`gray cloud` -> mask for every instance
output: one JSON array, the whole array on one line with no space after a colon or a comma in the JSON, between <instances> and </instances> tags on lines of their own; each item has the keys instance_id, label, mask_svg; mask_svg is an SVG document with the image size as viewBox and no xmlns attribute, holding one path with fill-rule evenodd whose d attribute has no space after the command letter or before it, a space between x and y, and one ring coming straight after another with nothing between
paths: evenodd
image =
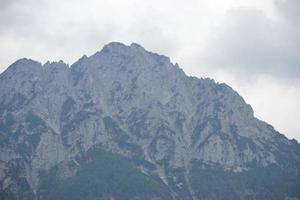
<instances>
[{"instance_id":1,"label":"gray cloud","mask_svg":"<svg viewBox=\"0 0 300 200\"><path fill-rule=\"evenodd\" d=\"M269 17L262 11L256 8L242 7L229 10L224 17L222 25L221 25L215 29L216 34L212 37L210 39L207 45L207 50L208 54L204 55L205 64L209 65L216 68L226 68L239 75L243 75L249 78L262 74L268 74L279 78L290 79L300 81L300 58L298 54L300 51L300 32L299 28L288 23L288 22Z\"/></svg>"},{"instance_id":2,"label":"gray cloud","mask_svg":"<svg viewBox=\"0 0 300 200\"><path fill-rule=\"evenodd\" d=\"M286 17L286 19L298 26L300 25L300 20L299 22L300 16L300 1L298 0L275 0L275 4L277 11L285 17Z\"/></svg>"},{"instance_id":3,"label":"gray cloud","mask_svg":"<svg viewBox=\"0 0 300 200\"><path fill-rule=\"evenodd\" d=\"M0 41L3 45L0 49L0 69L4 70L7 66L15 60L21 57L30 57L42 61L63 59L67 62L73 62L83 54L91 54L100 49L102 45L112 41L119 41L127 43L136 42L142 43L154 50L159 50L166 54L171 52L175 54L178 48L174 46L176 39L176 35L173 37L165 31L173 27L171 20L165 15L173 14L162 4L162 9L153 8L149 5L138 4L134 1L121 2L115 1L99 1L87 0L83 5L81 1L61 1L55 0L51 1L41 0L37 2L32 0L2 0L0 3ZM8 50L11 54L7 54Z\"/></svg>"}]
</instances>

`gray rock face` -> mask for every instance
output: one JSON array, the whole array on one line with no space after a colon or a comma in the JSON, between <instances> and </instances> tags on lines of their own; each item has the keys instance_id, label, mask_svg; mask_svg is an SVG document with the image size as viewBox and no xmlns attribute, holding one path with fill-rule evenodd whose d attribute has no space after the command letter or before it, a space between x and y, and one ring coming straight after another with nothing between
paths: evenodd
<instances>
[{"instance_id":1,"label":"gray rock face","mask_svg":"<svg viewBox=\"0 0 300 200\"><path fill-rule=\"evenodd\" d=\"M111 43L90 57L84 56L70 67L61 61L43 64L27 59L18 60L0 75L0 190L17 187L21 178L35 196L39 186L39 174L41 170L49 170L56 165L72 161L76 163L76 158L90 149L100 144L110 151L127 157L138 156L153 164L156 168L152 173L156 173L165 184L169 184L167 177L168 169L184 168L187 186L193 160L209 166L220 166L226 170L234 172L247 171L253 166L267 166L274 165L294 171L298 171L300 162L299 145L296 141L289 140L277 132L269 125L254 117L252 108L233 90L227 84L219 84L210 79L201 79L186 76L177 64L173 65L167 57L147 51L137 44L127 46L120 43ZM151 172L141 168L144 174ZM189 191L192 195L194 191L190 186Z\"/></svg>"}]
</instances>

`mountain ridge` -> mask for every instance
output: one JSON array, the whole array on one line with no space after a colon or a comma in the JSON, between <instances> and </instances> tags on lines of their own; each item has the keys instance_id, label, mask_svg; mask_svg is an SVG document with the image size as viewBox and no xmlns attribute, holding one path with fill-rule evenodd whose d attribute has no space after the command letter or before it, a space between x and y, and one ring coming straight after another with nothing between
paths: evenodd
<instances>
[{"instance_id":1,"label":"mountain ridge","mask_svg":"<svg viewBox=\"0 0 300 200\"><path fill-rule=\"evenodd\" d=\"M300 198L283 185L290 182L293 186L298 184L299 179L286 181L281 174L283 168L288 177L293 176L297 177L300 164L299 143L280 134L270 125L255 118L252 109L236 91L226 84L220 84L211 79L203 79L187 76L177 64L173 65L168 57L147 51L140 45L133 43L129 46L113 41L91 56L84 56L70 66L62 61L42 64L30 59L19 59L0 75L0 115L2 122L0 129L0 159L0 194L7 195L28 194L32 196L27 199L45 199L47 192L43 179L56 168L57 180L50 181L58 184L66 179L76 181L91 176L83 170L87 168L95 169L101 166L96 162L105 162L95 157L88 159L94 148L100 145L106 152L116 154L122 158L111 156L100 151L99 155L103 155L114 167L115 159L127 166L123 158L129 159L138 172L127 169L140 178L134 180L145 181L145 178L137 173L147 174L154 188L163 187L169 188L158 193L168 199L222 199L220 194L206 188L195 177L200 177L207 182L223 177L231 181L232 186L238 183L244 186L233 193L231 188L220 186L220 191L232 194L227 199L238 199L245 198L256 199L255 195L269 199L292 197ZM278 184L270 186L262 181L262 185L271 189L259 190L252 185L243 185L248 181L252 183L247 174L256 170L270 179L274 178L279 179ZM119 198L115 190L108 193L100 193L106 198ZM279 174L267 174L263 169L273 167ZM143 198L133 191L129 194L128 199ZM140 188L149 199L162 198L151 196L144 188ZM275 191L279 186L286 189L274 197ZM209 170L220 173L220 177L214 177ZM249 193L248 198L242 195L245 191ZM204 191L208 191L208 196L203 196ZM212 183L217 187L220 181ZM254 183L261 181L258 176ZM68 187L79 187L73 184ZM95 164L90 166L89 161ZM115 171L120 169L112 167ZM219 168L225 171L220 172Z\"/></svg>"}]
</instances>

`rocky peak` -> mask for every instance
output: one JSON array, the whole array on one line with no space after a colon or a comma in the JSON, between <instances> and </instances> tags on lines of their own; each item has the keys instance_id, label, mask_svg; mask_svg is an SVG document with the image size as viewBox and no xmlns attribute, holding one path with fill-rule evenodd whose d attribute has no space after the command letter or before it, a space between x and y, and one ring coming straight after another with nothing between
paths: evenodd
<instances>
[{"instance_id":1,"label":"rocky peak","mask_svg":"<svg viewBox=\"0 0 300 200\"><path fill-rule=\"evenodd\" d=\"M42 72L42 67L41 63L38 62L31 59L23 58L18 60L9 66L1 75L2 77L7 76L7 78L19 77L20 79L23 75L24 77L25 78L29 78L33 76L37 75Z\"/></svg>"},{"instance_id":2,"label":"rocky peak","mask_svg":"<svg viewBox=\"0 0 300 200\"><path fill-rule=\"evenodd\" d=\"M68 64L65 63L61 60L57 61L59 62L53 62L47 61L43 66L43 67L45 70L49 69L53 70L61 68L64 69L68 69L68 67L69 69Z\"/></svg>"},{"instance_id":3,"label":"rocky peak","mask_svg":"<svg viewBox=\"0 0 300 200\"><path fill-rule=\"evenodd\" d=\"M9 67L0 77L0 133L0 153L1 157L0 168L0 191L17 190L21 182L27 184L28 191L33 191L37 199L37 193L40 189L39 183L41 179L40 172L60 168L65 176L73 176L85 163L79 163L76 159L83 159L94 147L101 146L107 151L123 156L130 160L138 159L140 163L135 166L146 175L155 174L163 184L172 190L173 199L184 199L202 199L194 193L198 190L192 186L195 182L192 176L195 169L218 168L231 173L241 172L273 166L284 168L292 174L298 172L300 164L299 144L291 141L277 132L269 125L255 118L251 106L246 103L241 96L226 84L219 84L212 80L186 76L177 64L173 65L168 57L147 51L140 45L133 43L129 46L114 42L107 45L100 51L89 57L84 56L70 66L61 61L52 63L48 62L44 65L28 59L21 59ZM9 175L16 167L20 169L16 177Z\"/></svg>"}]
</instances>

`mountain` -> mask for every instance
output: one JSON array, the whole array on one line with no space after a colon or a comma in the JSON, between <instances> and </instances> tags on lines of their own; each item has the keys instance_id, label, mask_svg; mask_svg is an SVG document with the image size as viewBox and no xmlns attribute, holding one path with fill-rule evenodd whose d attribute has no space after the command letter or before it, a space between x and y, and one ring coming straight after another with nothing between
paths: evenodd
<instances>
[{"instance_id":1,"label":"mountain","mask_svg":"<svg viewBox=\"0 0 300 200\"><path fill-rule=\"evenodd\" d=\"M270 125L254 117L252 107L245 102L241 96L226 84L220 84L211 79L203 79L187 76L177 64L173 65L168 57L147 51L139 45L134 43L129 46L114 42L107 45L100 51L89 57L84 56L70 66L61 61L43 64L26 58L17 61L0 75L0 199L49 199L124 200L129 199L160 200L272 199L300 199L300 144L295 140L290 140L278 132Z\"/></svg>"}]
</instances>

